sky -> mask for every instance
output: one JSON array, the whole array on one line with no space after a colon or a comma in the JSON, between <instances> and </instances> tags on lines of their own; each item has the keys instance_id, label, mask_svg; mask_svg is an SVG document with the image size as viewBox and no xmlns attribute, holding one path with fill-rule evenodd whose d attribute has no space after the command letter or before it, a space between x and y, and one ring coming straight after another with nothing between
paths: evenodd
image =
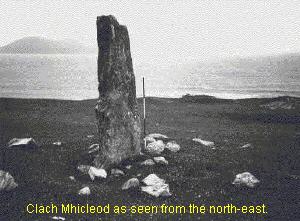
<instances>
[{"instance_id":1,"label":"sky","mask_svg":"<svg viewBox=\"0 0 300 221\"><path fill-rule=\"evenodd\" d=\"M73 39L89 45L96 45L96 16L112 14L118 19L119 23L126 25L129 30L133 60L139 63L160 61L169 62L203 60L224 57L250 56L300 52L300 1L252 0L221 0L217 1L191 0L159 0L100 1L76 0L68 1L48 0L14 1L0 1L0 47L22 37L31 36L40 36L52 39Z\"/></svg>"}]
</instances>

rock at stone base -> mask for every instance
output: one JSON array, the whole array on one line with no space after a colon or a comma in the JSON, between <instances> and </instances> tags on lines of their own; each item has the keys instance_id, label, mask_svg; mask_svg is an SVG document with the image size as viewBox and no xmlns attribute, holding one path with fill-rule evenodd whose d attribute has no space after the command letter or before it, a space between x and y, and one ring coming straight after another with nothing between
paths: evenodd
<instances>
[{"instance_id":1,"label":"rock at stone base","mask_svg":"<svg viewBox=\"0 0 300 221\"><path fill-rule=\"evenodd\" d=\"M165 148L171 151L172 152L178 152L180 149L180 145L178 144L174 141L171 141L167 143Z\"/></svg>"},{"instance_id":2,"label":"rock at stone base","mask_svg":"<svg viewBox=\"0 0 300 221\"><path fill-rule=\"evenodd\" d=\"M100 149L100 148L99 144L92 144L88 149L88 154L92 154L99 151Z\"/></svg>"},{"instance_id":3,"label":"rock at stone base","mask_svg":"<svg viewBox=\"0 0 300 221\"><path fill-rule=\"evenodd\" d=\"M19 186L18 185L15 181L11 174L8 173L8 172L0 170L0 191L9 191L14 189Z\"/></svg>"},{"instance_id":4,"label":"rock at stone base","mask_svg":"<svg viewBox=\"0 0 300 221\"><path fill-rule=\"evenodd\" d=\"M119 24L115 18L111 15L97 17L97 38L99 50L98 59L98 81L99 99L96 106L96 115L98 126L98 133L101 151L94 160L95 167L100 168L108 168L113 164L118 164L124 160L139 154L141 150L140 141L140 135L141 131L140 120L137 109L136 92L135 79L130 50L129 35L126 27Z\"/></svg>"},{"instance_id":5,"label":"rock at stone base","mask_svg":"<svg viewBox=\"0 0 300 221\"><path fill-rule=\"evenodd\" d=\"M140 184L139 180L136 178L131 178L122 185L122 190L126 190L131 189L138 188Z\"/></svg>"},{"instance_id":6,"label":"rock at stone base","mask_svg":"<svg viewBox=\"0 0 300 221\"><path fill-rule=\"evenodd\" d=\"M32 138L14 138L9 141L8 146L9 148L14 147L20 147L33 148L37 148L38 146L34 139Z\"/></svg>"},{"instance_id":7,"label":"rock at stone base","mask_svg":"<svg viewBox=\"0 0 300 221\"><path fill-rule=\"evenodd\" d=\"M245 173L237 174L235 178L235 179L232 184L234 185L241 186L246 186L252 188L256 186L260 181L250 173L248 172L243 172Z\"/></svg>"},{"instance_id":8,"label":"rock at stone base","mask_svg":"<svg viewBox=\"0 0 300 221\"><path fill-rule=\"evenodd\" d=\"M79 165L77 168L78 170L84 174L89 174L89 171L91 166L87 165Z\"/></svg>"},{"instance_id":9,"label":"rock at stone base","mask_svg":"<svg viewBox=\"0 0 300 221\"><path fill-rule=\"evenodd\" d=\"M92 181L93 180L96 178L101 178L105 179L107 176L107 172L103 169L99 169L94 167L90 167L89 171L88 172L89 175Z\"/></svg>"},{"instance_id":10,"label":"rock at stone base","mask_svg":"<svg viewBox=\"0 0 300 221\"><path fill-rule=\"evenodd\" d=\"M142 186L141 189L142 191L147 193L153 196L158 197L170 197L171 195L170 191L169 190L169 185L167 184L161 184L163 185L146 186Z\"/></svg>"},{"instance_id":11,"label":"rock at stone base","mask_svg":"<svg viewBox=\"0 0 300 221\"><path fill-rule=\"evenodd\" d=\"M121 170L119 169L111 169L111 175L115 176L119 177L117 176L122 176L126 174Z\"/></svg>"},{"instance_id":12,"label":"rock at stone base","mask_svg":"<svg viewBox=\"0 0 300 221\"><path fill-rule=\"evenodd\" d=\"M153 134L148 134L146 137L146 139L156 139L154 140L163 139L168 139L168 136L162 134L156 133L151 133Z\"/></svg>"},{"instance_id":13,"label":"rock at stone base","mask_svg":"<svg viewBox=\"0 0 300 221\"><path fill-rule=\"evenodd\" d=\"M140 163L141 165L146 166L151 166L155 165L155 163L152 159L148 159Z\"/></svg>"},{"instance_id":14,"label":"rock at stone base","mask_svg":"<svg viewBox=\"0 0 300 221\"><path fill-rule=\"evenodd\" d=\"M161 154L164 150L165 149L165 145L164 145L163 141L159 140L148 144L145 149L146 152L152 155L157 155Z\"/></svg>"},{"instance_id":15,"label":"rock at stone base","mask_svg":"<svg viewBox=\"0 0 300 221\"><path fill-rule=\"evenodd\" d=\"M156 139L152 137L147 136L143 139L146 141L146 144L151 143L156 141Z\"/></svg>"},{"instance_id":16,"label":"rock at stone base","mask_svg":"<svg viewBox=\"0 0 300 221\"><path fill-rule=\"evenodd\" d=\"M164 158L166 157L158 156L160 157L155 157L153 158L154 160L157 164L168 165L168 161Z\"/></svg>"},{"instance_id":17,"label":"rock at stone base","mask_svg":"<svg viewBox=\"0 0 300 221\"><path fill-rule=\"evenodd\" d=\"M215 145L214 142L210 141L203 140L199 138L194 138L192 139L195 143L196 142L200 143L205 146L211 147Z\"/></svg>"},{"instance_id":18,"label":"rock at stone base","mask_svg":"<svg viewBox=\"0 0 300 221\"><path fill-rule=\"evenodd\" d=\"M90 195L91 193L90 188L89 187L85 187L81 189L80 189L78 193L80 195Z\"/></svg>"}]
</instances>

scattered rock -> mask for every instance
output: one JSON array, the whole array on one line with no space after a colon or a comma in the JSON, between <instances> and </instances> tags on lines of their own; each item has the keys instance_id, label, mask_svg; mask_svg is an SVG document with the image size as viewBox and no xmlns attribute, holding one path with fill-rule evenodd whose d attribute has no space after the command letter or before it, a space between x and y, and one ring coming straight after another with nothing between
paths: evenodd
<instances>
[{"instance_id":1,"label":"scattered rock","mask_svg":"<svg viewBox=\"0 0 300 221\"><path fill-rule=\"evenodd\" d=\"M165 184L165 180L160 178L155 174L151 174L149 175L141 181L148 186L156 185L160 185Z\"/></svg>"},{"instance_id":2,"label":"scattered rock","mask_svg":"<svg viewBox=\"0 0 300 221\"><path fill-rule=\"evenodd\" d=\"M93 138L95 136L93 135L87 135L87 138Z\"/></svg>"},{"instance_id":3,"label":"scattered rock","mask_svg":"<svg viewBox=\"0 0 300 221\"><path fill-rule=\"evenodd\" d=\"M74 176L69 176L69 178L71 181L75 181L76 180Z\"/></svg>"},{"instance_id":4,"label":"scattered rock","mask_svg":"<svg viewBox=\"0 0 300 221\"><path fill-rule=\"evenodd\" d=\"M14 189L19 186L18 185L15 181L11 174L8 173L8 172L1 170L0 171L0 191L9 191Z\"/></svg>"},{"instance_id":5,"label":"scattered rock","mask_svg":"<svg viewBox=\"0 0 300 221\"><path fill-rule=\"evenodd\" d=\"M90 195L91 193L90 188L89 187L85 187L81 189L80 189L78 193L80 195Z\"/></svg>"},{"instance_id":6,"label":"scattered rock","mask_svg":"<svg viewBox=\"0 0 300 221\"><path fill-rule=\"evenodd\" d=\"M99 151L100 149L100 148L99 144L92 144L88 149L88 154L91 154Z\"/></svg>"},{"instance_id":7,"label":"scattered rock","mask_svg":"<svg viewBox=\"0 0 300 221\"><path fill-rule=\"evenodd\" d=\"M170 197L171 195L170 191L169 190L169 185L167 184L161 184L163 185L155 186L142 186L141 189L142 191L147 193L153 196L157 197L161 196L162 197Z\"/></svg>"},{"instance_id":8,"label":"scattered rock","mask_svg":"<svg viewBox=\"0 0 300 221\"><path fill-rule=\"evenodd\" d=\"M153 134L148 134L146 137L146 139L152 139L152 138L156 140L161 139L168 139L168 136L162 134L156 133L151 133Z\"/></svg>"},{"instance_id":9,"label":"scattered rock","mask_svg":"<svg viewBox=\"0 0 300 221\"><path fill-rule=\"evenodd\" d=\"M150 174L145 178L143 179L143 183L147 185L146 186L142 186L141 189L142 191L147 193L153 196L157 197L161 196L163 197L167 197L171 196L171 194L169 190L169 185L164 182L166 181L160 178L155 174Z\"/></svg>"},{"instance_id":10,"label":"scattered rock","mask_svg":"<svg viewBox=\"0 0 300 221\"><path fill-rule=\"evenodd\" d=\"M150 143L157 141L156 140L156 139L152 137L147 136L143 139L145 140L147 144Z\"/></svg>"},{"instance_id":11,"label":"scattered rock","mask_svg":"<svg viewBox=\"0 0 300 221\"><path fill-rule=\"evenodd\" d=\"M62 142L58 141L59 142L54 142L53 145L57 146L61 146L62 144Z\"/></svg>"},{"instance_id":12,"label":"scattered rock","mask_svg":"<svg viewBox=\"0 0 300 221\"><path fill-rule=\"evenodd\" d=\"M60 220L64 221L66 219L63 217L55 216L51 218L54 220Z\"/></svg>"},{"instance_id":13,"label":"scattered rock","mask_svg":"<svg viewBox=\"0 0 300 221\"><path fill-rule=\"evenodd\" d=\"M155 163L152 159L148 159L140 163L141 165L146 166L151 166L155 165Z\"/></svg>"},{"instance_id":14,"label":"scattered rock","mask_svg":"<svg viewBox=\"0 0 300 221\"><path fill-rule=\"evenodd\" d=\"M274 110L279 109L288 110L295 109L295 103L291 100L287 99L287 100L278 101L274 101L263 105L260 105L260 107L269 108L267 109Z\"/></svg>"},{"instance_id":15,"label":"scattered rock","mask_svg":"<svg viewBox=\"0 0 300 221\"><path fill-rule=\"evenodd\" d=\"M136 178L131 178L122 185L122 190L126 190L135 188L139 187L140 183L138 179Z\"/></svg>"},{"instance_id":16,"label":"scattered rock","mask_svg":"<svg viewBox=\"0 0 300 221\"><path fill-rule=\"evenodd\" d=\"M250 173L248 172L243 172L245 173L237 174L235 178L235 179L232 184L239 186L242 185L252 188L256 186L260 181Z\"/></svg>"},{"instance_id":17,"label":"scattered rock","mask_svg":"<svg viewBox=\"0 0 300 221\"><path fill-rule=\"evenodd\" d=\"M146 147L145 151L150 154L154 155L158 155L162 153L160 152L163 152L165 148L165 146L163 142L164 141L159 140L148 144Z\"/></svg>"},{"instance_id":18,"label":"scattered rock","mask_svg":"<svg viewBox=\"0 0 300 221\"><path fill-rule=\"evenodd\" d=\"M253 147L253 145L249 143L246 144L240 147L242 149L254 148Z\"/></svg>"},{"instance_id":19,"label":"scattered rock","mask_svg":"<svg viewBox=\"0 0 300 221\"><path fill-rule=\"evenodd\" d=\"M93 180L97 177L100 178L104 178L104 180L107 176L107 172L103 169L99 169L94 167L90 167L89 172L88 170L89 177L90 175L91 180Z\"/></svg>"},{"instance_id":20,"label":"scattered rock","mask_svg":"<svg viewBox=\"0 0 300 221\"><path fill-rule=\"evenodd\" d=\"M121 170L119 169L111 169L111 175L115 176L119 177L117 176L122 176L126 174Z\"/></svg>"},{"instance_id":21,"label":"scattered rock","mask_svg":"<svg viewBox=\"0 0 300 221\"><path fill-rule=\"evenodd\" d=\"M195 143L196 142L200 143L205 146L211 147L215 145L214 142L210 141L203 140L199 138L194 138L192 139Z\"/></svg>"},{"instance_id":22,"label":"scattered rock","mask_svg":"<svg viewBox=\"0 0 300 221\"><path fill-rule=\"evenodd\" d=\"M168 165L168 161L164 158L166 157L158 156L160 157L155 157L153 158L156 163L164 165Z\"/></svg>"},{"instance_id":23,"label":"scattered rock","mask_svg":"<svg viewBox=\"0 0 300 221\"><path fill-rule=\"evenodd\" d=\"M132 168L132 165L129 165L125 166L126 169L129 170Z\"/></svg>"},{"instance_id":24,"label":"scattered rock","mask_svg":"<svg viewBox=\"0 0 300 221\"><path fill-rule=\"evenodd\" d=\"M77 168L78 170L84 174L88 174L91 166L87 165L79 165Z\"/></svg>"},{"instance_id":25,"label":"scattered rock","mask_svg":"<svg viewBox=\"0 0 300 221\"><path fill-rule=\"evenodd\" d=\"M171 151L172 152L178 152L180 149L180 145L178 144L174 141L171 141L167 143L165 148Z\"/></svg>"},{"instance_id":26,"label":"scattered rock","mask_svg":"<svg viewBox=\"0 0 300 221\"><path fill-rule=\"evenodd\" d=\"M38 146L34 139L32 138L13 138L13 139L9 141L8 146L9 148L14 147L20 147L33 148L37 148Z\"/></svg>"}]
</instances>

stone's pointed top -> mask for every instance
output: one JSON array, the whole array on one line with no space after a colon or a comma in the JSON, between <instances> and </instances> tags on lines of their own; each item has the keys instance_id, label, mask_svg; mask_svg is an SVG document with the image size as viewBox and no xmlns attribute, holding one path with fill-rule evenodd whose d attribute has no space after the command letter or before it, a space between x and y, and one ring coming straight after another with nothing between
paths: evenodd
<instances>
[{"instance_id":1,"label":"stone's pointed top","mask_svg":"<svg viewBox=\"0 0 300 221\"><path fill-rule=\"evenodd\" d=\"M119 25L119 24L116 18L114 17L116 16L110 15L104 15L100 16L97 16L97 23L101 23L99 22L105 23Z\"/></svg>"}]
</instances>

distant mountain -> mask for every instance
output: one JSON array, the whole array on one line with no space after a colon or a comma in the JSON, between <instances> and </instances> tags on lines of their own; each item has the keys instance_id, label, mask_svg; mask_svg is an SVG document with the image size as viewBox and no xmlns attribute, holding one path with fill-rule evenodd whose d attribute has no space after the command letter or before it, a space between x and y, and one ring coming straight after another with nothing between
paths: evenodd
<instances>
[{"instance_id":1,"label":"distant mountain","mask_svg":"<svg viewBox=\"0 0 300 221\"><path fill-rule=\"evenodd\" d=\"M20 39L13 42L0 48L0 54L93 54L97 53L97 49L90 47L84 45L73 40L68 40L62 41L52 40L40 37L26 37L21 39Z\"/></svg>"}]
</instances>

